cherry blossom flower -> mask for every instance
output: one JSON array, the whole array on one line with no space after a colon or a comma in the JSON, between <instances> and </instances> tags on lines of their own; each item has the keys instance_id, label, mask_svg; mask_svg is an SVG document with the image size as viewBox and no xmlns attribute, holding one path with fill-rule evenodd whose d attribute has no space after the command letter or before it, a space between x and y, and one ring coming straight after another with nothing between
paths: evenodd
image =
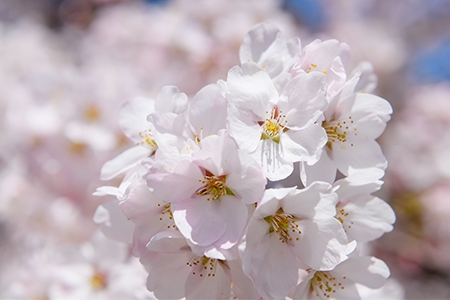
<instances>
[{"instance_id":1,"label":"cherry blossom flower","mask_svg":"<svg viewBox=\"0 0 450 300\"><path fill-rule=\"evenodd\" d=\"M348 45L335 40L330 40L322 41L317 39L304 47L296 58L295 63L292 68L292 73L294 76L300 72L304 72L308 73L313 72L318 72L326 75L327 87L327 94L328 100L338 92L345 82L347 77L344 67L349 58L350 49Z\"/></svg>"},{"instance_id":2,"label":"cherry blossom flower","mask_svg":"<svg viewBox=\"0 0 450 300\"><path fill-rule=\"evenodd\" d=\"M295 188L273 189L267 189L263 199L258 205L250 221L246 233L243 255L244 272L254 280L256 289L263 298L285 298L297 283L298 279L298 268L306 266L320 270L330 270L346 258L347 239L339 221L334 218L337 196L332 190L331 185L321 182L316 182L304 190L299 190Z\"/></svg>"},{"instance_id":3,"label":"cherry blossom flower","mask_svg":"<svg viewBox=\"0 0 450 300\"><path fill-rule=\"evenodd\" d=\"M365 243L377 239L387 232L390 232L393 228L392 224L395 222L395 214L392 208L383 200L370 194L380 189L382 182L376 178L385 174L382 170L373 169L368 172L358 172L353 174L346 178L336 181L333 186L338 187L336 192L339 197L339 201L336 206L336 218L341 222L349 241L355 240L358 242Z\"/></svg>"},{"instance_id":4,"label":"cherry blossom flower","mask_svg":"<svg viewBox=\"0 0 450 300\"><path fill-rule=\"evenodd\" d=\"M243 278L244 280L233 281L234 288L238 295L252 296L251 282L242 274L241 264L230 263L226 260L211 258L197 253L193 253L187 243L185 238L177 231L166 231L158 234L153 238L147 246L149 251L141 258L141 262L149 269L149 273L147 281L147 288L153 292L158 299L177 299L185 297L188 299L229 299L230 295L233 278L239 279ZM243 286L242 283L249 284L251 286Z\"/></svg>"},{"instance_id":5,"label":"cherry blossom flower","mask_svg":"<svg viewBox=\"0 0 450 300\"><path fill-rule=\"evenodd\" d=\"M227 111L227 101L222 95L217 84L210 84L201 89L193 98L190 102L184 114L178 114L174 112L156 112L149 115L147 119L152 125L154 129L153 134L155 140L161 152L167 156L178 156L181 154L189 156L194 149L189 148L198 148L194 143L198 145L202 139L210 135L215 135L219 134L226 129ZM215 114L211 114L210 111L215 111Z\"/></svg>"},{"instance_id":6,"label":"cherry blossom flower","mask_svg":"<svg viewBox=\"0 0 450 300\"><path fill-rule=\"evenodd\" d=\"M360 93L355 93L354 89L359 79L359 72L353 78L348 81L337 95L333 98L324 114L322 125L328 135L328 141L317 164L303 163L301 173L302 180L305 185L316 180L322 180L333 183L338 169L345 176L365 168L378 168L383 170L387 167L387 162L378 143L375 141L383 132L392 112L392 107L386 100L372 94Z\"/></svg>"},{"instance_id":7,"label":"cherry blossom flower","mask_svg":"<svg viewBox=\"0 0 450 300\"><path fill-rule=\"evenodd\" d=\"M185 237L195 244L201 246L215 245L220 248L229 249L239 241L245 228L248 216L246 204L252 204L259 201L262 197L266 181L257 163L243 151L239 150L232 139L227 136L209 136L201 141L200 145L201 149L193 153L192 158L170 159L160 159L152 168L147 177L147 182L155 197L169 204L177 227Z\"/></svg>"},{"instance_id":8,"label":"cherry blossom flower","mask_svg":"<svg viewBox=\"0 0 450 300\"><path fill-rule=\"evenodd\" d=\"M333 270L325 271L315 271L311 269L306 270L308 274L298 286L294 298L297 299L361 299L356 284L360 284L370 288L375 289L382 287L390 274L389 268L384 262L374 257L356 256L348 259L336 266Z\"/></svg>"},{"instance_id":9,"label":"cherry blossom flower","mask_svg":"<svg viewBox=\"0 0 450 300\"><path fill-rule=\"evenodd\" d=\"M237 142L240 148L251 154L262 166L266 177L271 180L280 180L285 178L293 172L293 162L302 161L307 161L312 164L317 161L320 150L326 142L325 131L315 123L326 107L327 102L325 98L325 75L316 73L312 74L301 73L288 82L281 93L279 94L267 72L253 63L245 63L240 67L236 66L229 71L226 86L226 96L229 102L229 126L230 134Z\"/></svg>"},{"instance_id":10,"label":"cherry blossom flower","mask_svg":"<svg viewBox=\"0 0 450 300\"><path fill-rule=\"evenodd\" d=\"M151 130L152 128L146 119L148 115L154 111L154 100L149 98L139 97L125 104L121 109L119 119L120 125L125 135L137 144L137 145L123 152L111 160L105 163L101 171L101 180L109 180L127 171L155 152L157 148L157 146L152 136Z\"/></svg>"},{"instance_id":11,"label":"cherry blossom flower","mask_svg":"<svg viewBox=\"0 0 450 300\"><path fill-rule=\"evenodd\" d=\"M119 119L120 126L127 137L134 141L137 145L125 151L106 163L101 170L101 180L109 180L127 171L146 158L155 153L158 147L153 136L152 130L154 130L152 124L147 121L147 116L156 111L160 113L169 113L180 114L186 110L188 103L188 99L186 95L179 92L177 88L173 86L165 86L155 100L149 98L139 97L125 104L121 109Z\"/></svg>"}]
</instances>

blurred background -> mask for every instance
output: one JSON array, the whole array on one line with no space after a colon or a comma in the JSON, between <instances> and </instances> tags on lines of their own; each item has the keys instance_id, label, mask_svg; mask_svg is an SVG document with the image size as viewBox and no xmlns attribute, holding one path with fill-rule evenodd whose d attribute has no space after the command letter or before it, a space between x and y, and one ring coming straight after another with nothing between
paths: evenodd
<instances>
[{"instance_id":1,"label":"blurred background","mask_svg":"<svg viewBox=\"0 0 450 300\"><path fill-rule=\"evenodd\" d=\"M0 0L0 299L153 299L145 287L146 275L140 264L130 255L127 246L105 238L98 231L99 226L107 231L109 215L93 217L97 206L112 199L91 196L96 188L106 184L99 180L101 165L131 145L118 126L118 110L123 103L139 95L155 97L164 85L174 85L190 96L207 84L226 78L227 70L239 63L238 50L245 34L256 22L267 21L277 25L287 38L300 36L303 46L317 38L324 39L334 38L347 43L353 51L348 71L361 61L368 60L373 64L379 81L375 94L389 100L395 111L383 136L379 140L389 163L380 196L392 205L398 216L394 231L370 245L368 251L387 262L392 272L392 299L450 299L450 0L359 1L355 0L161 0ZM119 185L113 181L107 185Z\"/></svg>"}]
</instances>

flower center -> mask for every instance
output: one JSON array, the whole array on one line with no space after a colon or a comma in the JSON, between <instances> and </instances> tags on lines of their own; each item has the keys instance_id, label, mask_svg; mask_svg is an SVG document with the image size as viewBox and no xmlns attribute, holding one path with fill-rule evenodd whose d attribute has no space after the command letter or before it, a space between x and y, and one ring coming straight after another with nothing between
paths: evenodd
<instances>
[{"instance_id":1,"label":"flower center","mask_svg":"<svg viewBox=\"0 0 450 300\"><path fill-rule=\"evenodd\" d=\"M145 147L156 150L158 147L153 137L151 130L146 130L143 132L139 132L139 136L143 139L142 140L139 144L143 145Z\"/></svg>"},{"instance_id":2,"label":"flower center","mask_svg":"<svg viewBox=\"0 0 450 300\"><path fill-rule=\"evenodd\" d=\"M92 288L97 289L105 289L107 284L106 275L97 271L95 271L95 272L91 279L90 280L90 284Z\"/></svg>"},{"instance_id":3,"label":"flower center","mask_svg":"<svg viewBox=\"0 0 450 300\"><path fill-rule=\"evenodd\" d=\"M322 299L330 298L332 293L336 293L336 289L340 289L344 290L345 289L342 283L335 277L334 277L328 272L317 271L314 275L310 282L311 286L311 290L316 293L316 296ZM343 280L346 280L346 277L344 275Z\"/></svg>"},{"instance_id":4,"label":"flower center","mask_svg":"<svg viewBox=\"0 0 450 300\"><path fill-rule=\"evenodd\" d=\"M202 125L199 129L200 135L199 133L195 133L195 141L198 146L203 138L203 129Z\"/></svg>"},{"instance_id":5,"label":"flower center","mask_svg":"<svg viewBox=\"0 0 450 300\"><path fill-rule=\"evenodd\" d=\"M173 215L171 209L170 204L160 205L162 204L158 203L157 206L162 208L161 211L160 215L159 220L164 222L169 230L171 228L176 228L176 226L173 219Z\"/></svg>"},{"instance_id":6,"label":"flower center","mask_svg":"<svg viewBox=\"0 0 450 300\"><path fill-rule=\"evenodd\" d=\"M280 143L280 137L281 133L285 132L289 129L286 126L288 122L285 115L283 115L281 109L279 112L277 106L275 106L269 114L269 110L265 113L269 115L264 122L258 122L262 128L261 140L265 140L270 139L276 143Z\"/></svg>"},{"instance_id":7,"label":"flower center","mask_svg":"<svg viewBox=\"0 0 450 300\"><path fill-rule=\"evenodd\" d=\"M194 269L191 274L195 276L197 275L200 277L215 277L216 275L216 268L218 263L225 264L225 262L221 260L209 258L205 256L201 257L197 256L193 256L190 261L186 263L186 265Z\"/></svg>"},{"instance_id":8,"label":"flower center","mask_svg":"<svg viewBox=\"0 0 450 300\"><path fill-rule=\"evenodd\" d=\"M216 176L206 170L206 175L198 181L204 185L195 193L200 196L210 196L206 199L209 201L212 200L216 200L223 196L228 195L235 196L231 189L226 186L226 175Z\"/></svg>"},{"instance_id":9,"label":"flower center","mask_svg":"<svg viewBox=\"0 0 450 300\"><path fill-rule=\"evenodd\" d=\"M345 232L347 232L347 229L351 229L355 222L351 221L345 219L349 216L349 213L344 210L344 208L337 207L336 211L336 215L335 218L339 221L340 221L342 225Z\"/></svg>"},{"instance_id":10,"label":"flower center","mask_svg":"<svg viewBox=\"0 0 450 300\"><path fill-rule=\"evenodd\" d=\"M100 119L100 115L101 113L98 107L94 104L91 104L85 109L84 114L86 119L91 122L96 121Z\"/></svg>"},{"instance_id":11,"label":"flower center","mask_svg":"<svg viewBox=\"0 0 450 300\"><path fill-rule=\"evenodd\" d=\"M298 220L296 217L284 213L282 208L280 208L275 215L265 217L264 220L270 224L269 233L274 232L279 235L279 238L282 243L287 242L299 241L302 233L298 228L298 224L294 223Z\"/></svg>"},{"instance_id":12,"label":"flower center","mask_svg":"<svg viewBox=\"0 0 450 300\"><path fill-rule=\"evenodd\" d=\"M327 144L328 148L332 149L334 143L340 142L341 143L346 143L348 137L351 132L357 137L357 128L353 124L355 123L350 115L347 119L343 120L334 120L329 122L325 121L322 124L322 126L325 130L328 136L328 140ZM353 144L350 145L353 146Z\"/></svg>"}]
</instances>

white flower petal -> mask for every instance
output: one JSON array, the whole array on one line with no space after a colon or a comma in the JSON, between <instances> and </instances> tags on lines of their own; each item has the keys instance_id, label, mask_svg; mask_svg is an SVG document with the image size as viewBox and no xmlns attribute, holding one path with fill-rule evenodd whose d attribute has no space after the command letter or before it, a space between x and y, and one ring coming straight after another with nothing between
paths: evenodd
<instances>
[{"instance_id":1,"label":"white flower petal","mask_svg":"<svg viewBox=\"0 0 450 300\"><path fill-rule=\"evenodd\" d=\"M227 98L229 102L235 105L240 109L249 110L264 119L265 114L270 102L275 103L278 99L278 93L274 85L267 72L263 70L254 70L251 63L245 63L241 68L237 66L233 67L228 73L227 82L228 93Z\"/></svg>"},{"instance_id":2,"label":"white flower petal","mask_svg":"<svg viewBox=\"0 0 450 300\"><path fill-rule=\"evenodd\" d=\"M319 218L321 219L332 218L335 214L335 206L338 201L337 194L333 192L330 184L325 182L314 182L306 188L300 190L296 190L295 194L285 195L287 196L281 200L281 204L285 213L292 215L301 219L310 219L310 220Z\"/></svg>"},{"instance_id":3,"label":"white flower petal","mask_svg":"<svg viewBox=\"0 0 450 300\"><path fill-rule=\"evenodd\" d=\"M125 135L136 143L140 143L142 141L142 137L138 133L144 132L149 129L149 124L147 120L148 115L154 112L154 99L142 97L138 97L133 100L127 103L121 108L119 115L119 124Z\"/></svg>"},{"instance_id":4,"label":"white flower petal","mask_svg":"<svg viewBox=\"0 0 450 300\"><path fill-rule=\"evenodd\" d=\"M378 143L374 140L362 139L353 140L353 146L346 144L334 144L332 151L333 159L339 171L346 175L348 175L361 169L372 168L379 168L384 170L387 166L387 162Z\"/></svg>"},{"instance_id":5,"label":"white flower petal","mask_svg":"<svg viewBox=\"0 0 450 300\"><path fill-rule=\"evenodd\" d=\"M95 196L102 196L111 195L115 196L119 194L120 194L120 192L119 188L112 186L103 186L98 188L97 188L95 192L92 194Z\"/></svg>"},{"instance_id":6,"label":"white flower petal","mask_svg":"<svg viewBox=\"0 0 450 300\"><path fill-rule=\"evenodd\" d=\"M234 105L230 104L228 107L228 122L230 134L236 141L240 149L242 149L248 153L251 153L255 151L260 143L262 131L261 126L257 123L256 116L250 112L240 110Z\"/></svg>"},{"instance_id":7,"label":"white flower petal","mask_svg":"<svg viewBox=\"0 0 450 300\"><path fill-rule=\"evenodd\" d=\"M274 215L281 206L281 204L279 200L284 198L290 193L295 191L295 188L282 188L280 189L266 189L263 197L260 203L258 203L256 209L253 214L253 217L257 219L262 219L268 216Z\"/></svg>"},{"instance_id":8,"label":"white flower petal","mask_svg":"<svg viewBox=\"0 0 450 300\"><path fill-rule=\"evenodd\" d=\"M343 221L343 226L346 231L349 240L355 240L364 243L374 240L382 236L386 232L390 232L393 228L392 224L395 222L395 214L391 207L384 201L376 197L370 196L360 197L351 202L347 203L346 205L340 206L336 209L344 209L347 217L342 217Z\"/></svg>"},{"instance_id":9,"label":"white flower petal","mask_svg":"<svg viewBox=\"0 0 450 300\"><path fill-rule=\"evenodd\" d=\"M367 195L379 190L384 182L380 180L384 175L384 171L380 169L374 168L369 168L365 169L358 170L346 177L337 181L333 184L335 187L339 187L336 192L339 196L340 202L347 202L355 197L359 197L362 193Z\"/></svg>"},{"instance_id":10,"label":"white flower petal","mask_svg":"<svg viewBox=\"0 0 450 300\"><path fill-rule=\"evenodd\" d=\"M286 41L283 37L281 32L273 25L269 23L259 23L252 28L245 37L240 49L239 53L241 64L248 62L255 62L267 71L272 78L274 78L291 66L293 62L293 58L298 52L300 48L300 42L298 38L296 38Z\"/></svg>"},{"instance_id":11,"label":"white flower petal","mask_svg":"<svg viewBox=\"0 0 450 300\"><path fill-rule=\"evenodd\" d=\"M390 120L390 114L392 114L392 108L388 101L380 97L371 94L359 93L353 95L353 96L343 100L337 105L337 110L343 113L339 116L335 116L340 119L343 119L351 116L358 131L358 136L362 136L365 138L375 139L379 137L386 127L386 122Z\"/></svg>"}]
</instances>

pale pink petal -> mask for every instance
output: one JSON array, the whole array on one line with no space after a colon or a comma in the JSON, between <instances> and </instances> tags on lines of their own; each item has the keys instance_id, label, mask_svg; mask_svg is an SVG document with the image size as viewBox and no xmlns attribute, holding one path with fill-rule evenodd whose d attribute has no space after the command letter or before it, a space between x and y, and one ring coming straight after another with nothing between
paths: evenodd
<instances>
[{"instance_id":1,"label":"pale pink petal","mask_svg":"<svg viewBox=\"0 0 450 300\"><path fill-rule=\"evenodd\" d=\"M358 198L361 194L363 195L367 195L379 190L384 182L380 180L384 175L384 171L380 169L376 168L367 168L355 172L344 178L337 181L333 184L335 187L339 187L336 192L338 195L341 203L346 203L353 200Z\"/></svg>"},{"instance_id":2,"label":"pale pink petal","mask_svg":"<svg viewBox=\"0 0 450 300\"><path fill-rule=\"evenodd\" d=\"M341 57L342 61L345 65L349 57L350 47L346 44L333 39L323 41L316 39L311 43L305 46L302 51L300 55L301 68L306 71L311 67L311 71L316 71L321 72L324 70L328 70L337 56Z\"/></svg>"},{"instance_id":3,"label":"pale pink petal","mask_svg":"<svg viewBox=\"0 0 450 300\"><path fill-rule=\"evenodd\" d=\"M278 28L270 23L259 23L250 29L244 39L239 51L239 55L241 63L242 64L249 61L253 61L256 62L260 60L262 54L275 42L280 42L280 36L281 32Z\"/></svg>"},{"instance_id":4,"label":"pale pink petal","mask_svg":"<svg viewBox=\"0 0 450 300\"><path fill-rule=\"evenodd\" d=\"M260 201L264 193L265 186L267 181L262 172L260 167L252 157L241 151L237 150L238 162L235 162L236 167L236 171L231 173L227 177L226 185L232 190L234 194L246 204L252 204Z\"/></svg>"},{"instance_id":5,"label":"pale pink petal","mask_svg":"<svg viewBox=\"0 0 450 300\"><path fill-rule=\"evenodd\" d=\"M164 86L161 91L156 98L155 103L155 111L165 113L165 112L178 114L183 113L187 109L188 103L188 98L185 93L180 93L176 86Z\"/></svg>"},{"instance_id":6,"label":"pale pink petal","mask_svg":"<svg viewBox=\"0 0 450 300\"><path fill-rule=\"evenodd\" d=\"M111 239L125 243L131 244L133 235L133 232L135 227L134 223L125 217L119 207L119 202L116 200L104 203L98 207L93 218L94 222L101 225L100 228L105 236Z\"/></svg>"},{"instance_id":7,"label":"pale pink petal","mask_svg":"<svg viewBox=\"0 0 450 300\"><path fill-rule=\"evenodd\" d=\"M265 114L270 102L275 103L278 99L278 93L274 85L267 72L263 70L254 71L251 63L245 63L241 68L237 66L233 67L228 73L227 82L227 87L228 91L227 98L229 102L242 109L251 111L264 119Z\"/></svg>"},{"instance_id":8,"label":"pale pink petal","mask_svg":"<svg viewBox=\"0 0 450 300\"><path fill-rule=\"evenodd\" d=\"M300 130L290 130L282 134L280 138L280 143L282 146L282 151L281 155L284 160L291 162L305 161L311 164L315 163L319 158L320 152L327 141L327 136L323 127L316 125L312 125Z\"/></svg>"},{"instance_id":9,"label":"pale pink petal","mask_svg":"<svg viewBox=\"0 0 450 300\"><path fill-rule=\"evenodd\" d=\"M126 150L111 160L104 164L101 170L101 180L109 180L127 171L139 163L145 158L149 156L153 151L145 147L139 145Z\"/></svg>"},{"instance_id":10,"label":"pale pink petal","mask_svg":"<svg viewBox=\"0 0 450 300\"><path fill-rule=\"evenodd\" d=\"M194 139L195 137L188 122L184 118L183 116L172 113L155 113L148 116L148 119L154 127L153 134L154 139L160 151L169 156L179 155L182 150L186 147L186 141L189 139Z\"/></svg>"},{"instance_id":11,"label":"pale pink petal","mask_svg":"<svg viewBox=\"0 0 450 300\"><path fill-rule=\"evenodd\" d=\"M325 70L326 71L327 83L328 84L327 93L328 98L332 97L338 93L341 88L345 83L347 78L345 68L340 57L335 57L329 69Z\"/></svg>"},{"instance_id":12,"label":"pale pink petal","mask_svg":"<svg viewBox=\"0 0 450 300\"><path fill-rule=\"evenodd\" d=\"M296 263L296 259L291 249L286 243L282 243L276 234L270 234L263 237L252 257L253 265L258 266L258 269L256 270L254 279L256 289L263 298L268 299L284 299L289 293L292 288L297 284L298 276L298 267Z\"/></svg>"},{"instance_id":13,"label":"pale pink petal","mask_svg":"<svg viewBox=\"0 0 450 300\"><path fill-rule=\"evenodd\" d=\"M262 219L268 216L275 215L277 211L280 207L280 203L279 199L286 197L291 192L295 191L295 188L284 188L280 189L266 189L263 197L261 201L257 205L256 209L253 214L253 217L257 219Z\"/></svg>"},{"instance_id":14,"label":"pale pink petal","mask_svg":"<svg viewBox=\"0 0 450 300\"><path fill-rule=\"evenodd\" d=\"M328 103L325 96L326 88L325 75L316 72L309 74L301 73L287 83L282 93L278 106L280 113L286 115L285 120L288 121L287 126L288 128L301 129L314 123L326 108Z\"/></svg>"},{"instance_id":15,"label":"pale pink petal","mask_svg":"<svg viewBox=\"0 0 450 300\"><path fill-rule=\"evenodd\" d=\"M250 218L244 237L243 242L239 245L239 249L242 259L242 265L244 273L249 277L253 272L254 267L252 261L253 255L257 252L257 248L260 242L269 232L269 223L264 220L260 219Z\"/></svg>"},{"instance_id":16,"label":"pale pink petal","mask_svg":"<svg viewBox=\"0 0 450 300\"><path fill-rule=\"evenodd\" d=\"M287 70L293 63L293 58L298 52L300 48L300 42L298 38L296 38L286 41L282 36L282 34L276 27L269 23L260 23L251 29L244 39L243 43L240 48L240 59L242 64L246 62L255 62L267 71L272 78L274 78L282 72Z\"/></svg>"},{"instance_id":17,"label":"pale pink petal","mask_svg":"<svg viewBox=\"0 0 450 300\"><path fill-rule=\"evenodd\" d=\"M98 188L97 188L95 192L92 194L95 196L99 196L114 195L112 196L120 195L120 189L114 186L103 186Z\"/></svg>"},{"instance_id":18,"label":"pale pink petal","mask_svg":"<svg viewBox=\"0 0 450 300\"><path fill-rule=\"evenodd\" d=\"M201 89L195 96L189 108L189 120L194 129L195 134L199 134L199 138L202 139L212 134L217 134L221 130L226 128L227 116L227 101L221 94L217 84L211 84Z\"/></svg>"},{"instance_id":19,"label":"pale pink petal","mask_svg":"<svg viewBox=\"0 0 450 300\"><path fill-rule=\"evenodd\" d=\"M178 231L162 231L153 237L149 243L148 242L147 248L149 251L163 253L163 254L168 253L179 253L189 249L185 239Z\"/></svg>"},{"instance_id":20,"label":"pale pink petal","mask_svg":"<svg viewBox=\"0 0 450 300\"><path fill-rule=\"evenodd\" d=\"M217 240L214 244L222 249L229 249L238 243L242 237L247 223L248 211L246 205L239 200L234 197L230 196L224 196L220 198L220 206L221 214L226 216L228 222L222 226L226 227L225 231L222 237Z\"/></svg>"},{"instance_id":21,"label":"pale pink petal","mask_svg":"<svg viewBox=\"0 0 450 300\"><path fill-rule=\"evenodd\" d=\"M351 116L354 123L354 127L357 128L357 135L366 138L375 139L379 137L386 127L386 123L390 118L390 114L392 114L392 108L388 101L375 95L363 93L359 93L343 100L337 105L337 111L343 112L341 114L337 114L336 118L342 120Z\"/></svg>"},{"instance_id":22,"label":"pale pink petal","mask_svg":"<svg viewBox=\"0 0 450 300\"><path fill-rule=\"evenodd\" d=\"M332 269L341 262L347 258L346 254L347 242L346 236L339 221L333 218L315 221L305 220L296 221L298 228L301 232L299 241L293 241L293 248L292 248L296 255L303 263L316 270L328 270Z\"/></svg>"},{"instance_id":23,"label":"pale pink petal","mask_svg":"<svg viewBox=\"0 0 450 300\"><path fill-rule=\"evenodd\" d=\"M379 288L383 286L387 279L390 275L390 271L387 265L381 260L374 257L361 256L357 257L352 257L342 263L336 267L333 271L333 273L338 273L346 276L348 280L358 283L362 284L370 288Z\"/></svg>"},{"instance_id":24,"label":"pale pink petal","mask_svg":"<svg viewBox=\"0 0 450 300\"><path fill-rule=\"evenodd\" d=\"M208 269L205 272L203 264L193 267L193 272L188 277L186 281L186 300L207 299L230 299L231 283L231 276L226 262L221 262L216 260L214 270L210 272L209 265L207 262Z\"/></svg>"},{"instance_id":25,"label":"pale pink petal","mask_svg":"<svg viewBox=\"0 0 450 300\"><path fill-rule=\"evenodd\" d=\"M336 118L341 118L343 113L345 113L350 110L354 100L350 100L348 108L347 106L342 106L342 103L339 103L345 99L354 99L355 90L354 89L358 82L359 78L359 73L358 73L344 83L341 87L338 94L334 96L329 99L329 104L324 114L325 120L330 121ZM338 104L341 107L337 108Z\"/></svg>"},{"instance_id":26,"label":"pale pink petal","mask_svg":"<svg viewBox=\"0 0 450 300\"><path fill-rule=\"evenodd\" d=\"M312 184L303 189L302 189L288 195L281 200L281 205L285 213L287 213L302 219L310 219L310 220L319 218L321 219L332 218L335 214L335 207L338 201L337 193L332 192L332 187L329 183L323 182L313 182Z\"/></svg>"},{"instance_id":27,"label":"pale pink petal","mask_svg":"<svg viewBox=\"0 0 450 300\"><path fill-rule=\"evenodd\" d=\"M374 140L358 138L352 140L345 144L334 144L332 151L333 159L339 171L346 175L348 175L361 169L372 168L379 168L384 170L387 166L387 162L378 143ZM349 145L351 141L354 146Z\"/></svg>"},{"instance_id":28,"label":"pale pink petal","mask_svg":"<svg viewBox=\"0 0 450 300\"><path fill-rule=\"evenodd\" d=\"M189 275L191 274L192 269L186 265L192 257L192 252L186 252L167 254L169 253L160 253L152 254L156 256L154 262L151 266L147 281L147 286L148 290L153 291L157 299L179 299L185 297L185 284Z\"/></svg>"},{"instance_id":29,"label":"pale pink petal","mask_svg":"<svg viewBox=\"0 0 450 300\"><path fill-rule=\"evenodd\" d=\"M296 288L293 299L310 299L309 295L308 295L311 291L311 283L310 281L313 277L315 273L313 270L310 274L309 272L308 274L300 283Z\"/></svg>"},{"instance_id":30,"label":"pale pink petal","mask_svg":"<svg viewBox=\"0 0 450 300\"><path fill-rule=\"evenodd\" d=\"M353 201L343 206L338 206L337 210L344 209L345 211L345 216L337 215L343 219L342 224L350 241L354 240L365 243L376 239L382 236L384 233L389 232L393 229L393 224L395 221L395 214L391 207L384 201L376 197L366 195L368 196L361 196Z\"/></svg>"},{"instance_id":31,"label":"pale pink petal","mask_svg":"<svg viewBox=\"0 0 450 300\"><path fill-rule=\"evenodd\" d=\"M316 163L312 165L308 165L307 163L302 163L300 172L302 182L306 187L315 181L322 181L332 183L335 181L337 168L336 167L334 161L330 159L327 149L323 149L322 154L320 158Z\"/></svg>"},{"instance_id":32,"label":"pale pink petal","mask_svg":"<svg viewBox=\"0 0 450 300\"><path fill-rule=\"evenodd\" d=\"M229 199L207 201L207 196L203 196L187 199L176 203L172 203L172 209L174 218L176 225L182 234L193 243L202 246L211 245L224 235L226 230L229 216L224 210L222 202Z\"/></svg>"},{"instance_id":33,"label":"pale pink petal","mask_svg":"<svg viewBox=\"0 0 450 300\"><path fill-rule=\"evenodd\" d=\"M120 203L120 207L124 215L132 221L135 225L133 239L132 254L138 257L143 254L149 241L158 233L168 229L168 227L174 229L174 223L172 218L166 210L165 203L156 199L145 184L144 184L137 187L131 191L126 200Z\"/></svg>"},{"instance_id":34,"label":"pale pink petal","mask_svg":"<svg viewBox=\"0 0 450 300\"><path fill-rule=\"evenodd\" d=\"M140 143L142 141L142 137L139 133L143 133L147 130L150 129L149 124L147 121L147 116L154 112L154 99L142 97L138 97L133 100L127 103L121 108L119 115L119 124L125 135L136 143Z\"/></svg>"},{"instance_id":35,"label":"pale pink petal","mask_svg":"<svg viewBox=\"0 0 450 300\"><path fill-rule=\"evenodd\" d=\"M238 148L234 140L227 135L221 136L214 135L205 138L200 142L201 150L196 152L192 155L195 163L216 176L226 175L235 171L235 165L239 163L236 152Z\"/></svg>"},{"instance_id":36,"label":"pale pink petal","mask_svg":"<svg viewBox=\"0 0 450 300\"><path fill-rule=\"evenodd\" d=\"M160 171L154 173L150 173L147 177L147 183L149 187L153 189L153 193L155 197L169 203L176 202L194 196L197 190L202 187L202 183L198 181L203 178L203 174L197 165L193 164L190 160L181 160L173 169L169 169L164 173Z\"/></svg>"},{"instance_id":37,"label":"pale pink petal","mask_svg":"<svg viewBox=\"0 0 450 300\"><path fill-rule=\"evenodd\" d=\"M234 283L232 287L233 294L239 299L256 299L257 297L255 288L252 280L247 276L243 273L242 266L242 262L239 258L238 260L227 261L228 267L229 265L231 277Z\"/></svg>"},{"instance_id":38,"label":"pale pink petal","mask_svg":"<svg viewBox=\"0 0 450 300\"><path fill-rule=\"evenodd\" d=\"M244 150L248 153L254 152L257 148L261 140L262 130L261 126L257 123L258 119L252 112L240 110L234 105L229 104L228 107L228 122L230 134L236 141L239 146L239 148Z\"/></svg>"}]
</instances>

